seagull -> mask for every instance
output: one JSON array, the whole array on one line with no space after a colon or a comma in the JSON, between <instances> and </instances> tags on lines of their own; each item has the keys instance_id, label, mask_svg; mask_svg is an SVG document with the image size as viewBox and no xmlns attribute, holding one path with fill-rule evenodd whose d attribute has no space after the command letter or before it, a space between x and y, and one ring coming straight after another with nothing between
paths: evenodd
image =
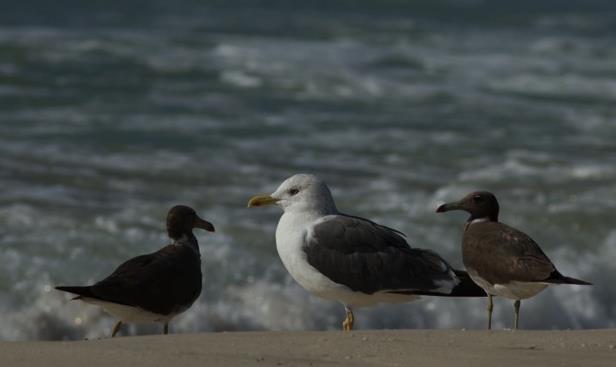
<instances>
[{"instance_id":1,"label":"seagull","mask_svg":"<svg viewBox=\"0 0 616 367\"><path fill-rule=\"evenodd\" d=\"M160 322L164 324L164 334L168 334L168 324L172 318L188 309L200 295L202 287L201 258L197 240L192 231L194 227L214 232L214 225L200 218L192 208L179 204L170 209L167 216L167 231L172 243L153 253L135 257L123 263L108 277L90 286L58 286L56 289L77 295L74 299L100 306L118 320L112 331L112 338L116 335L123 323L143 323Z\"/></svg>"},{"instance_id":2,"label":"seagull","mask_svg":"<svg viewBox=\"0 0 616 367\"><path fill-rule=\"evenodd\" d=\"M283 182L273 194L255 196L249 200L248 207L258 207L273 204L280 206L284 212L279 221L276 231L276 247L283 264L292 277L305 289L319 297L340 302L345 306L346 316L342 324L343 331L353 330L354 319L353 308L373 306L380 303L396 303L412 301L422 295L439 296L486 296L485 292L473 283L464 271L455 270L434 251L411 248L401 232L361 217L344 214L338 211L328 187L320 178L310 174L296 174Z\"/></svg>"},{"instance_id":3,"label":"seagull","mask_svg":"<svg viewBox=\"0 0 616 367\"><path fill-rule=\"evenodd\" d=\"M591 283L562 275L534 240L524 233L498 221L499 205L494 193L479 191L470 194L458 201L440 205L437 209L438 213L454 210L467 211L470 215L465 226L462 243L463 262L472 280L488 293L488 329L491 329L493 305L492 296L499 296L514 300L514 329L518 328L521 299L526 299L534 296L552 284L592 285Z\"/></svg>"}]
</instances>

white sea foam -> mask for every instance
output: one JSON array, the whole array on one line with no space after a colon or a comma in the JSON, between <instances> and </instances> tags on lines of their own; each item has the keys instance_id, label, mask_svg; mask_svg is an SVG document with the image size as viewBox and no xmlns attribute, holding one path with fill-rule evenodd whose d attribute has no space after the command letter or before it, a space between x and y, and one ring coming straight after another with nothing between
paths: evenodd
<instances>
[{"instance_id":1,"label":"white sea foam","mask_svg":"<svg viewBox=\"0 0 616 367\"><path fill-rule=\"evenodd\" d=\"M205 291L193 308L173 322L172 331L271 329L337 329L343 316L341 305L316 299L294 284L277 258L273 236L279 213L275 208L248 211L244 206L251 195L271 192L283 178L298 172L314 172L327 180L342 211L371 218L406 233L413 246L434 249L456 266L462 266L459 245L465 214L436 215L437 203L453 200L479 188L495 191L502 205L501 219L533 235L564 274L595 282L593 287L555 286L523 304L522 325L529 328L577 328L616 326L616 295L612 289L616 243L612 216L616 207L616 159L613 152L616 90L613 44L605 17L595 14L538 16L525 27L459 23L453 28L437 20L418 21L402 14L384 17L359 5L352 15L333 12L316 17L297 8L288 14L296 25L279 32L280 13L249 20L235 12L140 15L147 18L114 25L73 26L62 24L36 27L3 25L0 31L0 52L9 59L0 65L2 103L0 109L0 307L5 321L0 340L97 338L107 336L114 322L95 307L72 302L51 287L64 283L87 284L106 276L122 261L166 244L164 219L167 208L177 203L188 203L218 228L215 234L198 233L204 258ZM358 327L397 328L403 327L484 328L484 300L425 299L419 302L358 311ZM511 303L497 299L496 326L510 326ZM159 333L160 327L130 327L125 333Z\"/></svg>"}]
</instances>

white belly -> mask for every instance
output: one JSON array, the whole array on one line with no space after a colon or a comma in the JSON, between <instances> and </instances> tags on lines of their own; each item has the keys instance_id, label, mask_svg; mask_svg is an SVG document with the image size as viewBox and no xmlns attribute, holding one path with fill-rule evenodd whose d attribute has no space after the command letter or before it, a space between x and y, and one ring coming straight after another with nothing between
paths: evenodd
<instances>
[{"instance_id":1,"label":"white belly","mask_svg":"<svg viewBox=\"0 0 616 367\"><path fill-rule=\"evenodd\" d=\"M141 308L118 304L99 300L91 298L80 298L84 302L100 306L108 313L120 321L127 323L142 323L165 322L169 321L178 313L174 313L167 315L163 315L150 312Z\"/></svg>"},{"instance_id":2,"label":"white belly","mask_svg":"<svg viewBox=\"0 0 616 367\"><path fill-rule=\"evenodd\" d=\"M408 302L419 298L418 296L380 292L369 294L354 291L344 285L336 283L319 272L307 262L306 255L303 249L307 221L296 215L285 213L279 221L276 232L276 240L277 250L283 264L292 277L304 288L313 294L322 298L340 302L349 307L362 307L373 306L380 303L399 303Z\"/></svg>"},{"instance_id":3,"label":"white belly","mask_svg":"<svg viewBox=\"0 0 616 367\"><path fill-rule=\"evenodd\" d=\"M345 291L345 287L349 292L350 290L345 286L334 282L319 272L307 262L306 255L302 249L305 230L305 223L301 220L292 215L287 214L283 214L277 227L276 234L276 242L277 250L283 264L292 277L303 287L310 292L325 298L330 298L335 294Z\"/></svg>"},{"instance_id":4,"label":"white belly","mask_svg":"<svg viewBox=\"0 0 616 367\"><path fill-rule=\"evenodd\" d=\"M476 274L472 274L469 270L469 274L473 281L486 291L489 294L515 300L527 299L534 296L546 288L549 284L545 283L512 281L512 282L505 284L492 284Z\"/></svg>"}]
</instances>

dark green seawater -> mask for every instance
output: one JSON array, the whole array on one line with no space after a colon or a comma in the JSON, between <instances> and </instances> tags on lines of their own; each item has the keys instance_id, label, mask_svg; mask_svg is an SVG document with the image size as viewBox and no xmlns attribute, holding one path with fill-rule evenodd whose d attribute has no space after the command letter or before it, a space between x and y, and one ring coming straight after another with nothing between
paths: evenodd
<instances>
[{"instance_id":1,"label":"dark green seawater","mask_svg":"<svg viewBox=\"0 0 616 367\"><path fill-rule=\"evenodd\" d=\"M58 284L85 284L106 276L123 260L165 245L164 220L167 209L178 202L188 204L217 226L216 234L198 233L204 259L205 289L197 304L172 324L173 332L262 329L293 330L338 328L343 315L342 306L315 298L296 285L284 269L275 250L274 231L280 212L275 208L248 211L244 205L253 194L273 192L279 183L294 173L312 172L328 181L340 210L372 219L405 232L413 246L433 249L460 267L460 241L465 215L435 215L436 205L477 189L493 190L501 200L501 220L527 232L537 240L563 273L594 282L594 287L555 286L521 305L523 328L587 328L616 327L616 175L616 5L607 1L439 1L435 2L405 1L188 1L6 2L0 16L0 340L97 338L107 335L114 321L96 308L71 301L52 288ZM418 302L358 311L359 328L484 328L484 300L425 299ZM496 302L496 327L510 327L513 306L503 300ZM128 327L129 334L159 332L159 326Z\"/></svg>"}]
</instances>

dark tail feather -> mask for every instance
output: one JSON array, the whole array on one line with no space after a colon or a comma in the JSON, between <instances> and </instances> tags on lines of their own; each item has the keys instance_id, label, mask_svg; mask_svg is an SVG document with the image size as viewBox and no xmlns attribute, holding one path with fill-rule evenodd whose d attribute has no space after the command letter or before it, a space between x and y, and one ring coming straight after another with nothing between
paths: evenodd
<instances>
[{"instance_id":1,"label":"dark tail feather","mask_svg":"<svg viewBox=\"0 0 616 367\"><path fill-rule=\"evenodd\" d=\"M561 274L557 271L555 270L550 276L547 280L550 283L557 284L561 284L584 285L592 285L592 283L581 280L574 278L568 277Z\"/></svg>"},{"instance_id":2,"label":"dark tail feather","mask_svg":"<svg viewBox=\"0 0 616 367\"><path fill-rule=\"evenodd\" d=\"M77 297L72 298L75 299L79 299L82 297L88 297L97 298L92 294L90 286L58 286L54 288L61 291L63 291L77 295Z\"/></svg>"},{"instance_id":3,"label":"dark tail feather","mask_svg":"<svg viewBox=\"0 0 616 367\"><path fill-rule=\"evenodd\" d=\"M485 297L487 296L486 292L473 281L470 277L466 271L458 270L454 270L455 273L460 281L460 283L453 288L451 293L447 296L454 297Z\"/></svg>"},{"instance_id":4,"label":"dark tail feather","mask_svg":"<svg viewBox=\"0 0 616 367\"><path fill-rule=\"evenodd\" d=\"M454 271L460 282L448 293L437 292L431 291L415 291L407 292L403 291L397 292L392 292L390 293L412 294L429 296L450 297L486 297L487 295L484 290L474 283L468 274L464 271L458 270L454 270Z\"/></svg>"}]
</instances>

